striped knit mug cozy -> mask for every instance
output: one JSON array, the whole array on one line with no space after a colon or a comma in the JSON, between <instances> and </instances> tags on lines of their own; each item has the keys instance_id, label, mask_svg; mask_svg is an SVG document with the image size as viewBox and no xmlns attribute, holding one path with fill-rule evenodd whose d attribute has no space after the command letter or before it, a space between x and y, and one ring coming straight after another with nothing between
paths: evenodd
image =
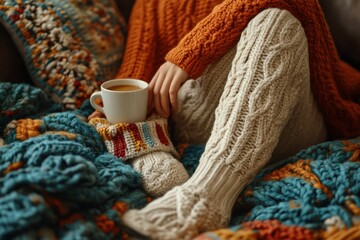
<instances>
[{"instance_id":1,"label":"striped knit mug cozy","mask_svg":"<svg viewBox=\"0 0 360 240\"><path fill-rule=\"evenodd\" d=\"M153 116L143 122L110 124L105 118L95 118L90 120L89 123L94 126L101 136L108 151L117 157L123 160L126 160L138 157L152 152L159 151L171 153L175 157L179 157L169 137L167 120L163 118L158 118Z\"/></svg>"}]
</instances>

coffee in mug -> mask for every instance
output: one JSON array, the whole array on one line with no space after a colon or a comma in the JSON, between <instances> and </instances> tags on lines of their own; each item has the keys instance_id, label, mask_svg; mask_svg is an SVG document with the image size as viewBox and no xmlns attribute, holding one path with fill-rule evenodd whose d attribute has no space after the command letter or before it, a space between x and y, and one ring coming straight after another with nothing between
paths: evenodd
<instances>
[{"instance_id":1,"label":"coffee in mug","mask_svg":"<svg viewBox=\"0 0 360 240\"><path fill-rule=\"evenodd\" d=\"M107 88L108 90L117 91L132 91L141 89L140 87L133 85L114 85L116 86L112 86Z\"/></svg>"},{"instance_id":2,"label":"coffee in mug","mask_svg":"<svg viewBox=\"0 0 360 240\"><path fill-rule=\"evenodd\" d=\"M148 88L148 84L144 81L137 79L123 78L125 79L117 79L111 80L104 82L101 86L101 90L93 93L90 98L90 103L93 108L103 113L108 121L112 124L119 123L128 123L144 121L146 118L147 110ZM103 103L103 107L98 105L96 99L101 99Z\"/></svg>"}]
</instances>

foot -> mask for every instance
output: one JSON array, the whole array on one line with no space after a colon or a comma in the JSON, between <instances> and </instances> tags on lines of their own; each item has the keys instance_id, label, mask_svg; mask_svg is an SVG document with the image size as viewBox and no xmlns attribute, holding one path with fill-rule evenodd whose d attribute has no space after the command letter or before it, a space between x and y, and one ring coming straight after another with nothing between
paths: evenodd
<instances>
[{"instance_id":1,"label":"foot","mask_svg":"<svg viewBox=\"0 0 360 240\"><path fill-rule=\"evenodd\" d=\"M156 197L162 196L163 195L174 187L182 184L186 182L189 178L189 176L182 164L169 153L165 152L156 151L136 158L130 161L130 163L136 171L138 171L141 175L143 186L144 191L150 195Z\"/></svg>"},{"instance_id":2,"label":"foot","mask_svg":"<svg viewBox=\"0 0 360 240\"><path fill-rule=\"evenodd\" d=\"M220 228L227 226L230 214L223 214L220 208L214 204L212 197L204 191L202 191L193 186L187 186L185 185L176 187L167 193L161 198L155 200L141 210L130 210L126 212L123 218L124 224L137 231L153 239L191 239L203 232Z\"/></svg>"}]
</instances>

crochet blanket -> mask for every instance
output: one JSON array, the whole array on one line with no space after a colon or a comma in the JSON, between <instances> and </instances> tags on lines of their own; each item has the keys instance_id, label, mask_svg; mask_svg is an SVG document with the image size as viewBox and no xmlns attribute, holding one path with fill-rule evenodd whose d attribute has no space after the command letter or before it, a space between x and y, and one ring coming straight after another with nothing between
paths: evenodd
<instances>
[{"instance_id":1,"label":"crochet blanket","mask_svg":"<svg viewBox=\"0 0 360 240\"><path fill-rule=\"evenodd\" d=\"M129 209L143 207L153 199L142 190L140 175L127 163L107 152L106 147L96 129L88 124L86 118L93 110L86 99L102 80L113 77L121 62L124 43L125 23L113 5L113 1L105 0L88 1L84 0L0 0L0 21L12 34L26 62L36 87L24 84L0 83L0 239L125 239L129 237L120 217ZM360 139L350 139L345 141L326 142L302 151L292 157L265 169L248 185L238 198L231 220L231 228L217 230L199 235L199 239L360 239L360 169ZM190 145L185 143L177 146L181 161L191 176L204 149L204 145Z\"/></svg>"},{"instance_id":2,"label":"crochet blanket","mask_svg":"<svg viewBox=\"0 0 360 240\"><path fill-rule=\"evenodd\" d=\"M45 0L41 1L33 0L0 0L0 23L7 29L23 58L34 84L42 88L55 101L70 109L78 108L84 100L88 99L101 82L114 76L120 65L124 47L126 27L125 21L117 9L113 0Z\"/></svg>"},{"instance_id":3,"label":"crochet blanket","mask_svg":"<svg viewBox=\"0 0 360 240\"><path fill-rule=\"evenodd\" d=\"M87 123L86 117L93 111L87 100L79 109L62 111L60 105L47 98L43 91L38 88L24 84L0 83L0 179L0 239L48 239L55 237L61 239L128 239L121 222L121 217L129 208L141 208L153 199L142 190L140 176L131 166L107 152L100 136L94 128ZM360 138L351 140L326 142L306 149L292 157L265 169L248 185L238 198L233 214L230 228L201 234L197 239L359 239L360 221ZM190 174L192 174L204 149L202 145L182 144L176 147L181 155L180 160Z\"/></svg>"}]
</instances>

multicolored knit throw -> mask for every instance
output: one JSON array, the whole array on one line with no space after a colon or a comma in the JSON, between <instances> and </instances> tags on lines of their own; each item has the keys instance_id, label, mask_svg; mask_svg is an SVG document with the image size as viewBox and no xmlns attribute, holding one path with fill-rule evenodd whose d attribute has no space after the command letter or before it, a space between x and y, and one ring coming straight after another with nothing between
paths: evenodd
<instances>
[{"instance_id":1,"label":"multicolored knit throw","mask_svg":"<svg viewBox=\"0 0 360 240\"><path fill-rule=\"evenodd\" d=\"M131 166L108 152L99 133L86 122L86 116L94 110L87 101L77 110L58 112L62 110L47 98L41 90L24 84L0 83L0 129L5 129L0 135L6 145L0 147L0 239L107 239L129 239L121 223L121 216L129 209L143 207L152 200L141 188L141 177ZM351 140L327 142L305 149L294 156L277 164L264 169L245 189L238 199L232 215L231 227L202 234L198 239L218 240L223 239L332 239L355 240L360 239L360 138ZM176 147L181 156L180 161L191 175L196 168L204 149L204 145L181 144Z\"/></svg>"},{"instance_id":2,"label":"multicolored knit throw","mask_svg":"<svg viewBox=\"0 0 360 240\"><path fill-rule=\"evenodd\" d=\"M94 126L101 136L105 144L108 151L117 157L126 160L144 155L151 152L157 151L170 152L173 156L178 157L178 155L169 137L167 119L153 117L144 122L111 124L104 118L97 118L91 119L89 123Z\"/></svg>"},{"instance_id":3,"label":"multicolored knit throw","mask_svg":"<svg viewBox=\"0 0 360 240\"><path fill-rule=\"evenodd\" d=\"M113 77L119 66L123 55L125 27L125 22L113 1L103 0L84 1L80 0L47 0L43 1L29 0L0 0L0 21L11 34L24 58L34 83L41 88L57 102L68 108L78 108L98 86L98 83Z\"/></svg>"},{"instance_id":4,"label":"multicolored knit throw","mask_svg":"<svg viewBox=\"0 0 360 240\"><path fill-rule=\"evenodd\" d=\"M256 177L244 190L237 200L232 217L232 228L222 229L199 236L198 240L243 239L342 239L360 239L360 155L360 139L326 142L303 150L294 156L261 171Z\"/></svg>"}]
</instances>

